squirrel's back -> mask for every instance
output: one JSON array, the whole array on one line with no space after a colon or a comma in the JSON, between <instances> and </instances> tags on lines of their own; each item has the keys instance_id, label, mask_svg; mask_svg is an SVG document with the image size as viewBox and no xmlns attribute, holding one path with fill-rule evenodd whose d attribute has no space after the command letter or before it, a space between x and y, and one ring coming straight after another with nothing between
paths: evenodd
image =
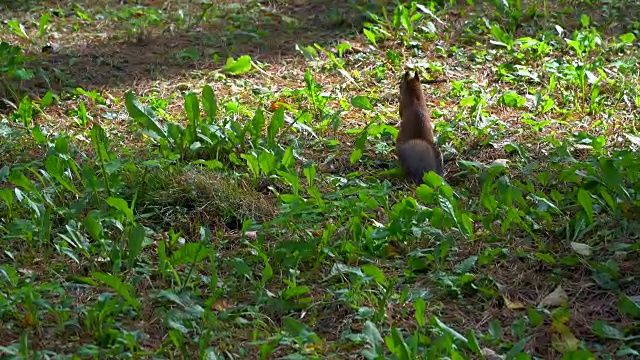
<instances>
[{"instance_id":1,"label":"squirrel's back","mask_svg":"<svg viewBox=\"0 0 640 360\"><path fill-rule=\"evenodd\" d=\"M443 166L441 154L434 141L434 136L429 114L422 92L418 73L412 78L409 72L405 72L403 79L400 85L400 99L399 112L401 119L400 128L396 142L396 151L400 165L410 179L418 184L422 183L423 174L432 170L442 177L443 173Z\"/></svg>"}]
</instances>

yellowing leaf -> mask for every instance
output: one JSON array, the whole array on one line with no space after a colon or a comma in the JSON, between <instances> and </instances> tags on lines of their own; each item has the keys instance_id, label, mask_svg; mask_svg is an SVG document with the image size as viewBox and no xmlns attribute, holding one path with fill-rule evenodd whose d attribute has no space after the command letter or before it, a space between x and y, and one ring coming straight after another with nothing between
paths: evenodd
<instances>
[{"instance_id":1,"label":"yellowing leaf","mask_svg":"<svg viewBox=\"0 0 640 360\"><path fill-rule=\"evenodd\" d=\"M552 344L553 348L561 353L571 352L577 350L579 342L575 336L566 325L554 322L553 327L557 332L552 335Z\"/></svg>"},{"instance_id":2,"label":"yellowing leaf","mask_svg":"<svg viewBox=\"0 0 640 360\"><path fill-rule=\"evenodd\" d=\"M517 301L514 302L509 299L504 295L502 295L502 297L504 301L506 306L511 310L518 310L523 309L526 307L521 302Z\"/></svg>"}]
</instances>

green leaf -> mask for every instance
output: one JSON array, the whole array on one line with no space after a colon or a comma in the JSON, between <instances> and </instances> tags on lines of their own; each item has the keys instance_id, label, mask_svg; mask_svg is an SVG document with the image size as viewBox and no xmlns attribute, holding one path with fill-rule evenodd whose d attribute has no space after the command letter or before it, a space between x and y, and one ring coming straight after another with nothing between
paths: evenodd
<instances>
[{"instance_id":1,"label":"green leaf","mask_svg":"<svg viewBox=\"0 0 640 360\"><path fill-rule=\"evenodd\" d=\"M355 107L364 110L373 110L373 107L370 102L368 96L358 95L351 98L351 104Z\"/></svg>"},{"instance_id":2,"label":"green leaf","mask_svg":"<svg viewBox=\"0 0 640 360\"><path fill-rule=\"evenodd\" d=\"M282 298L286 300L297 297L305 295L309 293L309 287L307 286L293 286L295 287L288 288L283 292L282 297Z\"/></svg>"},{"instance_id":3,"label":"green leaf","mask_svg":"<svg viewBox=\"0 0 640 360\"><path fill-rule=\"evenodd\" d=\"M544 319L544 318L536 309L529 307L527 310L527 316L529 320L530 324L536 327L543 323Z\"/></svg>"},{"instance_id":4,"label":"green leaf","mask_svg":"<svg viewBox=\"0 0 640 360\"><path fill-rule=\"evenodd\" d=\"M364 27L363 32L367 38L374 46L375 47L377 47L376 38L375 34L369 30L365 28Z\"/></svg>"},{"instance_id":5,"label":"green leaf","mask_svg":"<svg viewBox=\"0 0 640 360\"><path fill-rule=\"evenodd\" d=\"M5 23L13 30L14 34L24 38L28 38L28 34L27 36L24 26L16 20L12 20Z\"/></svg>"},{"instance_id":6,"label":"green leaf","mask_svg":"<svg viewBox=\"0 0 640 360\"><path fill-rule=\"evenodd\" d=\"M198 97L194 93L190 92L185 96L185 112L190 123L193 127L194 132L200 122L200 110ZM195 137L191 138L195 140Z\"/></svg>"},{"instance_id":7,"label":"green leaf","mask_svg":"<svg viewBox=\"0 0 640 360\"><path fill-rule=\"evenodd\" d=\"M208 252L207 247L199 243L188 243L183 246L173 253L170 258L169 261L174 267L180 265L190 263L196 263L202 260L207 257Z\"/></svg>"},{"instance_id":8,"label":"green leaf","mask_svg":"<svg viewBox=\"0 0 640 360\"><path fill-rule=\"evenodd\" d=\"M305 58L310 60L314 60L318 58L318 54L316 50L313 46L301 46L298 44L296 44L296 50L298 50Z\"/></svg>"},{"instance_id":9,"label":"green leaf","mask_svg":"<svg viewBox=\"0 0 640 360\"><path fill-rule=\"evenodd\" d=\"M285 121L284 118L284 107L280 107L275 111L273 115L270 123L267 130L267 135L270 148L275 145L275 139L278 132L283 126Z\"/></svg>"},{"instance_id":10,"label":"green leaf","mask_svg":"<svg viewBox=\"0 0 640 360\"><path fill-rule=\"evenodd\" d=\"M134 216L133 213L132 209L130 209L127 203L124 199L113 197L109 197L104 201L110 206L115 208L124 214L129 221L133 221Z\"/></svg>"},{"instance_id":11,"label":"green leaf","mask_svg":"<svg viewBox=\"0 0 640 360\"><path fill-rule=\"evenodd\" d=\"M595 320L593 324L593 333L602 338L605 338L617 340L625 340L625 336L621 331L614 327L601 320Z\"/></svg>"},{"instance_id":12,"label":"green leaf","mask_svg":"<svg viewBox=\"0 0 640 360\"><path fill-rule=\"evenodd\" d=\"M577 350L566 353L563 355L561 360L594 360L596 359L594 355L589 351L580 349L581 350Z\"/></svg>"},{"instance_id":13,"label":"green leaf","mask_svg":"<svg viewBox=\"0 0 640 360\"><path fill-rule=\"evenodd\" d=\"M270 175L275 172L276 168L277 162L276 156L272 153L267 151L260 152L258 159L260 168L263 174Z\"/></svg>"},{"instance_id":14,"label":"green leaf","mask_svg":"<svg viewBox=\"0 0 640 360\"><path fill-rule=\"evenodd\" d=\"M474 330L469 328L466 333L467 345L468 345L470 350L477 355L480 355L482 352L476 334Z\"/></svg>"},{"instance_id":15,"label":"green leaf","mask_svg":"<svg viewBox=\"0 0 640 360\"><path fill-rule=\"evenodd\" d=\"M141 126L150 133L149 135L156 140L160 138L166 138L167 136L166 132L157 119L158 118L154 111L150 108L142 106L131 91L125 93L125 105L130 116Z\"/></svg>"},{"instance_id":16,"label":"green leaf","mask_svg":"<svg viewBox=\"0 0 640 360\"><path fill-rule=\"evenodd\" d=\"M37 190L34 184L23 174L17 170L12 169L8 177L9 182L28 191L33 193L37 193Z\"/></svg>"},{"instance_id":17,"label":"green leaf","mask_svg":"<svg viewBox=\"0 0 640 360\"><path fill-rule=\"evenodd\" d=\"M416 321L420 327L425 327L426 323L426 305L424 299L420 298L419 298L414 301L415 317Z\"/></svg>"},{"instance_id":18,"label":"green leaf","mask_svg":"<svg viewBox=\"0 0 640 360\"><path fill-rule=\"evenodd\" d=\"M581 187L578 191L578 201L583 208L589 220L589 223L592 224L593 222L593 204L592 199L590 193L585 190Z\"/></svg>"},{"instance_id":19,"label":"green leaf","mask_svg":"<svg viewBox=\"0 0 640 360\"><path fill-rule=\"evenodd\" d=\"M625 294L620 294L618 301L618 308L621 313L635 319L640 319L640 301L635 301L629 297Z\"/></svg>"},{"instance_id":20,"label":"green leaf","mask_svg":"<svg viewBox=\"0 0 640 360\"><path fill-rule=\"evenodd\" d=\"M82 175L85 186L88 190L93 191L97 191L98 189L98 184L99 186L98 179L96 173L90 165L86 163L85 162L82 166Z\"/></svg>"},{"instance_id":21,"label":"green leaf","mask_svg":"<svg viewBox=\"0 0 640 360\"><path fill-rule=\"evenodd\" d=\"M128 285L119 280L118 278L112 275L100 272L94 272L90 273L94 278L103 283L109 287L113 290L130 304L136 308L140 308L140 302L133 298L130 292Z\"/></svg>"},{"instance_id":22,"label":"green leaf","mask_svg":"<svg viewBox=\"0 0 640 360\"><path fill-rule=\"evenodd\" d=\"M262 132L266 123L264 115L262 109L258 108L256 111L251 121L251 128L250 133L252 142L256 145L258 140L262 137Z\"/></svg>"},{"instance_id":23,"label":"green leaf","mask_svg":"<svg viewBox=\"0 0 640 360\"><path fill-rule=\"evenodd\" d=\"M49 155L45 160L45 168L49 174L68 190L72 192L77 195L81 195L74 185L64 174L65 170L65 165L63 160L57 156L53 155Z\"/></svg>"},{"instance_id":24,"label":"green leaf","mask_svg":"<svg viewBox=\"0 0 640 360\"><path fill-rule=\"evenodd\" d=\"M140 254L142 250L145 236L145 228L141 225L135 225L131 230L129 235L128 254L128 260L130 268L133 268L136 262L137 258Z\"/></svg>"},{"instance_id":25,"label":"green leaf","mask_svg":"<svg viewBox=\"0 0 640 360\"><path fill-rule=\"evenodd\" d=\"M307 340L312 340L313 343L316 343L320 341L319 337L312 332L307 325L297 320L290 317L283 317L282 322L283 320L283 327L285 331L294 337L303 337Z\"/></svg>"},{"instance_id":26,"label":"green leaf","mask_svg":"<svg viewBox=\"0 0 640 360\"><path fill-rule=\"evenodd\" d=\"M38 37L40 37L43 35L47 25L49 22L51 15L51 13L50 12L46 12L42 14L39 20L39 24Z\"/></svg>"},{"instance_id":27,"label":"green leaf","mask_svg":"<svg viewBox=\"0 0 640 360\"><path fill-rule=\"evenodd\" d=\"M206 84L203 88L202 93L202 100L203 108L208 118L209 122L214 122L217 116L218 108L217 100L214 92L210 85Z\"/></svg>"},{"instance_id":28,"label":"green leaf","mask_svg":"<svg viewBox=\"0 0 640 360\"><path fill-rule=\"evenodd\" d=\"M636 37L635 34L631 33L627 33L620 35L620 37L619 38L622 43L628 44L632 44Z\"/></svg>"},{"instance_id":29,"label":"green leaf","mask_svg":"<svg viewBox=\"0 0 640 360\"><path fill-rule=\"evenodd\" d=\"M246 153L245 154L241 154L240 157L246 160L247 165L252 174L253 174L254 178L258 178L260 175L260 164L257 157L255 155Z\"/></svg>"},{"instance_id":30,"label":"green leaf","mask_svg":"<svg viewBox=\"0 0 640 360\"><path fill-rule=\"evenodd\" d=\"M400 332L397 328L393 327L391 330L391 334L385 337L385 342L390 352L394 355L400 360L408 360L412 359L410 350Z\"/></svg>"},{"instance_id":31,"label":"green leaf","mask_svg":"<svg viewBox=\"0 0 640 360\"><path fill-rule=\"evenodd\" d=\"M45 144L49 143L47 138L42 131L40 127L41 126L35 125L32 129L32 135L35 141L39 144Z\"/></svg>"},{"instance_id":32,"label":"green leaf","mask_svg":"<svg viewBox=\"0 0 640 360\"><path fill-rule=\"evenodd\" d=\"M467 345L467 339L459 333L445 324L439 320L436 316L432 315L430 320L431 324L435 326L441 330L445 333L449 334L452 338L464 344L465 345Z\"/></svg>"},{"instance_id":33,"label":"green leaf","mask_svg":"<svg viewBox=\"0 0 640 360\"><path fill-rule=\"evenodd\" d=\"M226 65L222 69L222 71L228 73L232 75L237 75L245 73L251 70L252 66L252 61L250 55L243 55L236 60L232 57L228 57Z\"/></svg>"},{"instance_id":34,"label":"green leaf","mask_svg":"<svg viewBox=\"0 0 640 360\"><path fill-rule=\"evenodd\" d=\"M508 91L501 96L500 101L505 105L512 108L519 108L525 105L527 99L513 91Z\"/></svg>"},{"instance_id":35,"label":"green leaf","mask_svg":"<svg viewBox=\"0 0 640 360\"><path fill-rule=\"evenodd\" d=\"M44 108L50 106L53 101L53 94L51 91L47 91L40 103L41 108L44 109Z\"/></svg>"},{"instance_id":36,"label":"green leaf","mask_svg":"<svg viewBox=\"0 0 640 360\"><path fill-rule=\"evenodd\" d=\"M363 155L363 151L360 149L356 149L352 151L350 155L350 163L353 164L357 162L362 156Z\"/></svg>"},{"instance_id":37,"label":"green leaf","mask_svg":"<svg viewBox=\"0 0 640 360\"><path fill-rule=\"evenodd\" d=\"M388 284L387 280L383 272L377 267L373 265L364 265L360 268L363 272L363 273L371 277L378 283L386 287Z\"/></svg>"},{"instance_id":38,"label":"green leaf","mask_svg":"<svg viewBox=\"0 0 640 360\"><path fill-rule=\"evenodd\" d=\"M103 231L101 223L95 218L95 214L92 210L84 219L83 223L87 232L94 240L99 241L103 241Z\"/></svg>"}]
</instances>

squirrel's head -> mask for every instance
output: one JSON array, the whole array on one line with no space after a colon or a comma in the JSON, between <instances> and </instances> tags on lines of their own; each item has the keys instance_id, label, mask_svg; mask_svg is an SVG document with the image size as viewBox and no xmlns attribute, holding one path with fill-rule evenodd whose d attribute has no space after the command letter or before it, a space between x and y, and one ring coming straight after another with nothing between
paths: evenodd
<instances>
[{"instance_id":1,"label":"squirrel's head","mask_svg":"<svg viewBox=\"0 0 640 360\"><path fill-rule=\"evenodd\" d=\"M415 71L415 74L412 78L410 72L406 71L402 79L400 86L400 97L406 97L410 96L418 98L421 96L421 87L420 78L417 71Z\"/></svg>"}]
</instances>

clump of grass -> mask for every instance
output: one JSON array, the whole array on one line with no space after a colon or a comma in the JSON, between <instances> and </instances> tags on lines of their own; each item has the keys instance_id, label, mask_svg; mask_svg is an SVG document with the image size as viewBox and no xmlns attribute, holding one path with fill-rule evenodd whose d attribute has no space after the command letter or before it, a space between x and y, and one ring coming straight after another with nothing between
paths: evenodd
<instances>
[{"instance_id":1,"label":"clump of grass","mask_svg":"<svg viewBox=\"0 0 640 360\"><path fill-rule=\"evenodd\" d=\"M206 225L212 229L229 230L237 230L241 228L244 221L249 220L255 223L261 223L270 219L276 214L275 199L271 196L256 191L251 188L243 181L218 172L193 168L188 168L173 172L158 170L154 170L146 175L138 201L142 212L163 225L190 231L197 231L199 225Z\"/></svg>"}]
</instances>

